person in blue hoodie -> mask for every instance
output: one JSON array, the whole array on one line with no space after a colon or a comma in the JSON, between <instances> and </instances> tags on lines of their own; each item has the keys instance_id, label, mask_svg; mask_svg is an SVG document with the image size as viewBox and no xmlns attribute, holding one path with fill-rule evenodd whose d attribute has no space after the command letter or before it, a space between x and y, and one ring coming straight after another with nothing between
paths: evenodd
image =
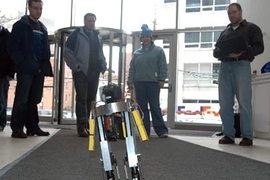
<instances>
[{"instance_id":1,"label":"person in blue hoodie","mask_svg":"<svg viewBox=\"0 0 270 180\"><path fill-rule=\"evenodd\" d=\"M48 136L50 132L44 132L39 126L39 120L37 104L41 102L44 84L44 76L53 76L52 67L50 63L50 56L51 56L47 30L43 23L39 21L42 13L43 3L41 0L29 0L28 3L29 15L24 16L14 24L11 33L9 50L12 59L15 65L16 76L17 82L11 120L12 138L27 138L27 136ZM26 128L26 133L23 132L24 125Z\"/></svg>"},{"instance_id":2,"label":"person in blue hoodie","mask_svg":"<svg viewBox=\"0 0 270 180\"><path fill-rule=\"evenodd\" d=\"M6 125L7 111L8 90L9 88L9 81L13 79L14 77L14 66L12 61L9 55L8 54L8 42L10 34L10 33L7 29L2 26L0 26L0 74L0 131L3 131Z\"/></svg>"},{"instance_id":3,"label":"person in blue hoodie","mask_svg":"<svg viewBox=\"0 0 270 180\"><path fill-rule=\"evenodd\" d=\"M150 105L150 109L151 113L153 128L158 136L161 138L168 138L168 129L165 124L162 114L160 106L160 88L164 87L164 82L167 77L167 65L165 53L161 47L155 45L152 39L152 30L148 28L147 24L143 24L141 28L140 40L142 44L141 48L137 49L134 53L130 63L129 73L127 82L129 90L135 89L136 98L141 109L143 114L143 120L148 136L150 136L151 124L149 111L148 104Z\"/></svg>"}]
</instances>

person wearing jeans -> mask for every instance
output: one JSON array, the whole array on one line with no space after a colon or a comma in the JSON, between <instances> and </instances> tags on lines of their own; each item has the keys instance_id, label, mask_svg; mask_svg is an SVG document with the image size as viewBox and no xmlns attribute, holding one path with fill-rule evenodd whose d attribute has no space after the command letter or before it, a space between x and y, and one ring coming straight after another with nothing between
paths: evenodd
<instances>
[{"instance_id":1,"label":"person wearing jeans","mask_svg":"<svg viewBox=\"0 0 270 180\"><path fill-rule=\"evenodd\" d=\"M228 7L227 11L230 22L231 22L221 34L216 43L216 46L213 53L213 56L221 61L218 82L219 95L220 113L222 124L224 137L219 140L219 144L235 144L234 114L234 110L233 108L235 95L239 104L240 120L240 124L242 139L239 144L241 146L249 146L253 145L252 113L252 106L251 102L252 98L251 75L251 63L257 55L263 53L264 49L263 37L261 29L253 23L249 22L242 18L242 9L240 4L236 3L231 3ZM235 49L228 51L228 46L232 47L236 44L227 44L226 47L222 46L222 42L230 42L227 40L238 39L241 37L246 46L245 49Z\"/></svg>"},{"instance_id":2,"label":"person wearing jeans","mask_svg":"<svg viewBox=\"0 0 270 180\"><path fill-rule=\"evenodd\" d=\"M142 30L140 35L140 39L142 43L142 47L136 50L133 55L130 65L128 78L128 82L127 82L129 90L135 89L136 97L141 110L143 114L143 120L146 131L149 137L150 135L151 125L149 109L148 108L148 102L149 104L151 113L153 128L158 136L161 138L168 138L168 129L165 124L162 114L160 106L160 88L164 86L164 82L167 77L167 65L165 53L161 47L156 46L152 40L152 29L151 31L145 23L141 28Z\"/></svg>"},{"instance_id":3,"label":"person wearing jeans","mask_svg":"<svg viewBox=\"0 0 270 180\"><path fill-rule=\"evenodd\" d=\"M27 138L27 136L50 136L49 132L41 130L39 126L39 118L37 105L41 102L44 85L44 77L47 76L53 77L52 67L50 63L50 59L51 55L50 51L50 47L47 29L43 23L39 20L42 14L43 6L42 0L29 0L28 3L29 15L25 15L13 25L10 37L10 51L11 57L15 65L15 68L17 80L15 95L11 119L11 126L12 132L11 136L14 138ZM26 134L24 131L24 127L26 127Z\"/></svg>"}]
</instances>

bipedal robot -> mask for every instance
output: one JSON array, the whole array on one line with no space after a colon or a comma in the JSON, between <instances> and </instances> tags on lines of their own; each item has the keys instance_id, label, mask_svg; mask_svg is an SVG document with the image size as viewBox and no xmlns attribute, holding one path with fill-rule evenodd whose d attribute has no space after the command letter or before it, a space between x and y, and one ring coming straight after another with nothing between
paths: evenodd
<instances>
[{"instance_id":1,"label":"bipedal robot","mask_svg":"<svg viewBox=\"0 0 270 180\"><path fill-rule=\"evenodd\" d=\"M126 154L124 158L123 157L125 175L125 179L129 180L131 176L131 180L143 180L142 168L140 158L140 154L137 154L136 150L135 133L136 128L141 141L146 141L149 139L142 121L142 119L136 103L131 99L127 99L123 101L116 101L121 98L121 89L115 85L111 84L104 87L102 91L105 98L105 105L97 106L94 103L90 114L89 127L89 151L94 151L94 144L95 126L96 124L99 136L101 152L101 160L104 171L103 178L107 180L120 180L120 175L118 166L116 158L114 156L110 146L110 141L116 141L117 139L121 139L125 140L126 150Z\"/></svg>"}]
</instances>

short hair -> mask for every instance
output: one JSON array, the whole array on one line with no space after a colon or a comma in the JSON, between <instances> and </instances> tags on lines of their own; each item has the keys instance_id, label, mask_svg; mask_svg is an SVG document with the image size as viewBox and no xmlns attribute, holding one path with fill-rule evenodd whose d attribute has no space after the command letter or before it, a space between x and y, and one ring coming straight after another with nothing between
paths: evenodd
<instances>
[{"instance_id":1,"label":"short hair","mask_svg":"<svg viewBox=\"0 0 270 180\"><path fill-rule=\"evenodd\" d=\"M232 6L236 6L239 11L242 11L242 8L240 4L238 3L232 3L227 7L230 8Z\"/></svg>"},{"instance_id":2,"label":"short hair","mask_svg":"<svg viewBox=\"0 0 270 180\"><path fill-rule=\"evenodd\" d=\"M43 3L42 0L28 0L28 6L31 7L32 2L39 2Z\"/></svg>"},{"instance_id":3,"label":"short hair","mask_svg":"<svg viewBox=\"0 0 270 180\"><path fill-rule=\"evenodd\" d=\"M96 15L92 13L88 13L84 15L84 22L86 20L88 16L93 16L95 19L96 21Z\"/></svg>"}]
</instances>

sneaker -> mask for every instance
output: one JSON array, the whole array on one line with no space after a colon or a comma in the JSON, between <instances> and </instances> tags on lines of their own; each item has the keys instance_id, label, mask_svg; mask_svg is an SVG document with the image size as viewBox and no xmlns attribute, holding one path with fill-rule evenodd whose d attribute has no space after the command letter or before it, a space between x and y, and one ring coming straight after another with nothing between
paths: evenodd
<instances>
[{"instance_id":1,"label":"sneaker","mask_svg":"<svg viewBox=\"0 0 270 180\"><path fill-rule=\"evenodd\" d=\"M168 134L166 133L159 136L161 138L168 138Z\"/></svg>"},{"instance_id":2,"label":"sneaker","mask_svg":"<svg viewBox=\"0 0 270 180\"><path fill-rule=\"evenodd\" d=\"M38 130L33 132L29 131L28 130L26 134L29 136L36 136L34 135L39 136L48 136L51 134L49 132L43 131L40 129Z\"/></svg>"},{"instance_id":3,"label":"sneaker","mask_svg":"<svg viewBox=\"0 0 270 180\"><path fill-rule=\"evenodd\" d=\"M252 146L253 144L253 140L252 140L248 138L244 138L240 141L239 145L242 146Z\"/></svg>"},{"instance_id":4,"label":"sneaker","mask_svg":"<svg viewBox=\"0 0 270 180\"><path fill-rule=\"evenodd\" d=\"M223 137L219 140L219 144L233 144L236 142L230 138L226 136L225 136Z\"/></svg>"},{"instance_id":5,"label":"sneaker","mask_svg":"<svg viewBox=\"0 0 270 180\"><path fill-rule=\"evenodd\" d=\"M21 130L17 131L13 131L11 135L11 137L16 138L27 138L27 135Z\"/></svg>"}]
</instances>

